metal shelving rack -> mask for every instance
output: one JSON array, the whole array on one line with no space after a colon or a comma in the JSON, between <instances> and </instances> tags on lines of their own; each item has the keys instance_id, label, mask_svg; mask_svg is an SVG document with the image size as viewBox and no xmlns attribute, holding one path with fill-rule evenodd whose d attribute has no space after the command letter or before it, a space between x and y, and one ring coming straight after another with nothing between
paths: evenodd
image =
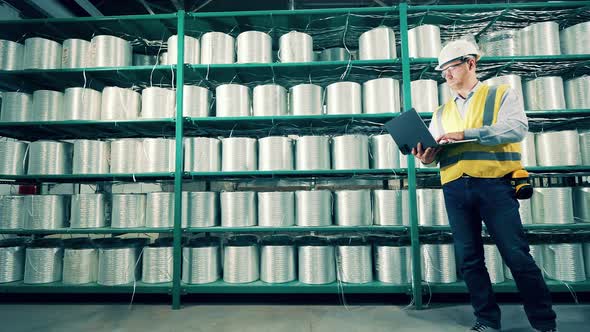
<instances>
[{"instance_id":1,"label":"metal shelving rack","mask_svg":"<svg viewBox=\"0 0 590 332\"><path fill-rule=\"evenodd\" d=\"M180 10L177 14L65 19L46 19L0 22L0 38L18 40L25 36L38 34L39 28L55 38L90 37L96 32L123 30L135 35L159 40L176 33L179 37L177 63L184 63L184 36L210 31L233 32L243 29L254 29L270 32L274 46L278 45L278 36L291 29L303 31L315 21L323 27L345 27L352 21L362 25L365 30L384 24L395 28L400 58L393 60L255 64L138 66L133 67L8 71L0 71L0 89L6 90L51 88L59 89L91 82L98 88L109 85L128 86L129 82L175 80L177 91L177 116L170 119L122 121L64 121L54 122L0 123L0 135L26 140L113 137L174 136L176 141L175 173L42 176L0 176L2 183L29 183L52 182L86 183L100 181L173 180L175 193L174 228L164 229L64 229L48 231L14 230L0 230L0 233L27 234L113 234L155 232L172 233L174 238L174 274L172 283L156 285L140 284L110 287L95 285L82 286L9 284L0 285L0 292L31 293L128 293L137 292L171 294L173 309L180 308L182 295L192 293L399 293L412 295L416 308L422 308L422 295L434 292L466 292L465 284L427 285L421 283L420 248L420 234L435 231L450 231L448 227L423 227L418 225L416 198L417 178L437 175L437 169L417 169L413 158L408 158L408 169L379 170L252 172L226 172L192 173L183 171L183 140L184 136L215 135L229 132L253 132L264 130L266 134L304 132L310 128L335 131L340 127L363 126L375 132L383 130L378 126L399 113L379 114L223 118L191 118L182 116L183 85L202 81L211 88L220 83L233 81L249 85L275 80L279 84L294 80L306 82L312 79L320 85L343 78L359 82L378 77L379 72L402 80L401 90L405 110L411 108L410 80L420 77L434 77L435 59L415 59L408 56L408 29L418 23L448 23L452 21L435 13L450 13L456 17L466 13L500 11L500 15L487 17L485 31L512 10L525 10L590 8L590 1L570 1L555 3L537 3L419 6L410 6L405 3L393 7L341 9L213 13L186 13ZM393 233L410 237L411 242L412 264L412 283L407 285L392 285L375 282L361 285L344 284L308 285L297 282L275 285L258 282L241 285L230 285L220 281L204 285L186 285L181 283L182 235L194 233L257 233L296 232L347 233L359 231ZM279 228L257 227L228 228L216 227L182 229L180 221L182 184L194 180L299 179L332 179L353 178L383 179L406 179L409 193L410 226L324 227L293 227ZM521 70L550 63L559 64L561 70L587 70L590 64L590 55L561 55L563 56L491 57L481 59L482 69L490 75L511 69ZM542 128L576 126L590 122L590 110L527 112ZM529 170L536 174L590 174L590 166L573 167L534 167ZM567 225L527 225L526 230L555 230L574 231L589 228L581 224ZM497 291L516 292L515 284L509 282L493 286ZM561 282L548 281L552 291L569 291ZM590 291L590 282L570 284L574 290ZM342 46L342 40L333 38L322 47ZM347 43L365 31L356 31L356 35L345 35ZM434 16L428 21L426 13Z\"/></svg>"}]
</instances>

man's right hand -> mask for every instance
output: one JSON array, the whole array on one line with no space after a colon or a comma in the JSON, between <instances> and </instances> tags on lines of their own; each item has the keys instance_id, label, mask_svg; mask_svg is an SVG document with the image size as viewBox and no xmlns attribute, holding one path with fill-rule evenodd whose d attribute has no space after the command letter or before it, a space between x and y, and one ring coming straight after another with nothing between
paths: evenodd
<instances>
[{"instance_id":1,"label":"man's right hand","mask_svg":"<svg viewBox=\"0 0 590 332\"><path fill-rule=\"evenodd\" d=\"M417 147L412 149L412 154L418 158L424 164L429 164L433 162L435 160L436 156L441 149L440 147L436 148L432 148L430 147L425 150L422 149L422 144L418 143Z\"/></svg>"}]
</instances>

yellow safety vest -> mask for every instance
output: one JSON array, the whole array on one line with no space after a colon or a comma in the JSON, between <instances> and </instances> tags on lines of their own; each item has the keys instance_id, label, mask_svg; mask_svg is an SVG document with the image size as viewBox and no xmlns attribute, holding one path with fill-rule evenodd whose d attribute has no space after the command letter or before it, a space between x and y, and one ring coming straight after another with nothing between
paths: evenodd
<instances>
[{"instance_id":1,"label":"yellow safety vest","mask_svg":"<svg viewBox=\"0 0 590 332\"><path fill-rule=\"evenodd\" d=\"M466 143L453 147L445 148L440 154L440 164L441 182L444 184L459 178L465 174L473 177L484 178L500 178L513 171L523 168L521 162L521 148L520 143L510 143L488 146L477 143ZM453 99L437 109L433 116L432 120L438 127L439 132L443 133L460 132L466 129L479 128L496 123L501 103L509 85L491 86L482 84L474 93L465 117L462 118Z\"/></svg>"}]
</instances>

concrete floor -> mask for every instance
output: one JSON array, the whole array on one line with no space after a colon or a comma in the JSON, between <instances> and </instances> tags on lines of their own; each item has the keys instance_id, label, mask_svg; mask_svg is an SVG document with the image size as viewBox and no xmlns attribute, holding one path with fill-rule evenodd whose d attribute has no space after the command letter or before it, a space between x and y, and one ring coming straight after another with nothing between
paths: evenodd
<instances>
[{"instance_id":1,"label":"concrete floor","mask_svg":"<svg viewBox=\"0 0 590 332\"><path fill-rule=\"evenodd\" d=\"M467 305L448 304L432 305L430 309L419 311L397 306L351 305L353 306L300 305L187 305L181 310L171 310L169 305L135 304L131 307L121 304L1 304L0 309L0 331L21 332L85 331L126 332L179 332L183 331L200 332L325 332L342 331L350 332L413 331L439 331L443 332L464 331L472 324L472 308ZM576 332L587 331L590 324L590 305L555 305L558 315L560 332ZM521 306L513 304L502 305L503 315L503 332L524 332L531 331Z\"/></svg>"}]
</instances>

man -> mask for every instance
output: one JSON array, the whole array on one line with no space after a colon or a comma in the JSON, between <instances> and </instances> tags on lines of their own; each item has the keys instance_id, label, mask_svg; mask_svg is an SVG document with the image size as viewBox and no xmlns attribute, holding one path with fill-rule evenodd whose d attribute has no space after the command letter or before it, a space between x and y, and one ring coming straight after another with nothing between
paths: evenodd
<instances>
[{"instance_id":1,"label":"man","mask_svg":"<svg viewBox=\"0 0 590 332\"><path fill-rule=\"evenodd\" d=\"M445 203L453 235L456 254L465 281L469 290L476 321L470 331L499 331L501 327L501 315L484 262L484 252L481 234L483 221L511 272L524 301L524 308L531 325L538 331L556 331L556 315L552 308L550 293L539 269L531 256L519 215L519 205L508 178L512 172L522 168L520 160L520 143L528 129L528 122L519 96L506 85L490 87L478 81L476 74L476 63L481 55L476 45L466 40L457 40L447 44L441 51L436 69L441 71L455 97L435 111L429 129L438 142L477 139L477 143L466 143L443 149L437 148L422 149L421 143L411 151L424 165L439 161Z\"/></svg>"}]
</instances>

